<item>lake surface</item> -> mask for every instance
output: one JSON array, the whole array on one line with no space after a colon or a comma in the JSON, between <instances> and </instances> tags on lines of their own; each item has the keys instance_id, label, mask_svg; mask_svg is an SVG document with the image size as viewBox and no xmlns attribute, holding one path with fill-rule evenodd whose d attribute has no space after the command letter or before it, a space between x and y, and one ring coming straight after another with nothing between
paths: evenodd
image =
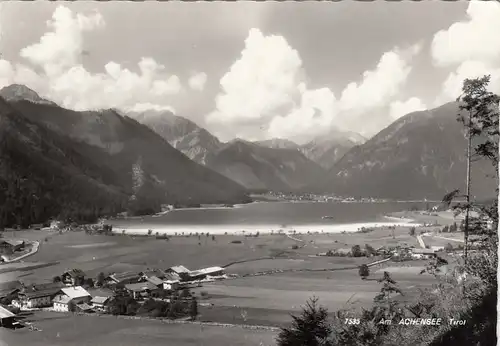
<instances>
[{"instance_id":1,"label":"lake surface","mask_svg":"<svg viewBox=\"0 0 500 346\"><path fill-rule=\"evenodd\" d=\"M145 217L111 221L114 227L138 230L151 228L156 231L168 233L173 229L186 231L190 229L207 228L211 229L216 228L224 229L241 228L258 230L263 229L276 228L291 229L289 228L301 229L305 227L312 227L323 230L350 226L370 226L376 223L386 223L393 224L397 222L383 217L392 212L407 210L413 207L423 208L425 203L413 202L359 203L348 203L334 202L324 203L302 202L257 202L232 208L196 209L175 210L161 216L149 216ZM323 219L326 215L329 219Z\"/></svg>"}]
</instances>

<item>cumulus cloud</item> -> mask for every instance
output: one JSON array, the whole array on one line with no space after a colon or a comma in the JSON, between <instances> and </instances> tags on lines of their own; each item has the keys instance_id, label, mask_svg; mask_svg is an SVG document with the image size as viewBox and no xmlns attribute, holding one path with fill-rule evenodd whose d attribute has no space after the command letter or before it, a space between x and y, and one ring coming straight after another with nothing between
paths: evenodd
<instances>
[{"instance_id":1,"label":"cumulus cloud","mask_svg":"<svg viewBox=\"0 0 500 346\"><path fill-rule=\"evenodd\" d=\"M389 52L383 54L375 69L363 72L363 79L359 84L352 82L343 90L340 101L340 108L343 110L355 110L361 112L378 107L385 106L393 97L397 95L401 87L406 81L411 70L410 59L420 51L420 45L414 45L408 49L402 50L396 48Z\"/></svg>"},{"instance_id":2,"label":"cumulus cloud","mask_svg":"<svg viewBox=\"0 0 500 346\"><path fill-rule=\"evenodd\" d=\"M447 66L468 61L497 62L500 57L500 5L494 1L470 1L467 11L467 19L463 21L455 23L445 30L440 31L434 35L431 47L432 56L436 64L442 66Z\"/></svg>"},{"instance_id":3,"label":"cumulus cloud","mask_svg":"<svg viewBox=\"0 0 500 346\"><path fill-rule=\"evenodd\" d=\"M334 117L337 112L337 106L335 97L332 91L328 88L324 88L313 90L307 90L305 84L301 84L298 89L302 91L300 104L296 107L286 116L275 116L271 121L268 132L271 137L284 138L295 138L300 141L301 137L306 139L310 137L329 130L333 124Z\"/></svg>"},{"instance_id":4,"label":"cumulus cloud","mask_svg":"<svg viewBox=\"0 0 500 346\"><path fill-rule=\"evenodd\" d=\"M245 47L241 53L241 57L234 63L220 81L222 92L216 98L216 111L207 116L207 123L231 123L272 117L277 109L285 106L289 106L293 103L292 94L296 93L298 77L302 62L297 51L290 47L287 41L281 36L264 36L259 29L251 29L245 41Z\"/></svg>"},{"instance_id":5,"label":"cumulus cloud","mask_svg":"<svg viewBox=\"0 0 500 346\"><path fill-rule=\"evenodd\" d=\"M103 73L91 73L82 64L80 60L84 49L84 32L99 29L106 26L102 17L98 12L87 15L73 12L64 6L58 6L55 10L51 20L47 23L49 31L42 36L39 41L21 50L19 55L30 64L24 65L19 64L14 65L4 60L0 60L0 87L14 83L23 84L37 91L40 95L59 103L65 107L77 110L109 108L128 109L139 108L149 105L154 108L172 109L167 103L165 98L179 93L182 87L178 77L167 73L165 67L149 57L142 57L137 65L138 72L134 72L113 61L106 63Z\"/></svg>"},{"instance_id":6,"label":"cumulus cloud","mask_svg":"<svg viewBox=\"0 0 500 346\"><path fill-rule=\"evenodd\" d=\"M443 83L442 92L435 101L436 105L437 105L454 100L461 95L463 82L466 79L477 78L486 75L491 75L489 90L500 95L500 68L496 68L479 61L466 61L459 66L456 71L449 74L449 75Z\"/></svg>"},{"instance_id":7,"label":"cumulus cloud","mask_svg":"<svg viewBox=\"0 0 500 346\"><path fill-rule=\"evenodd\" d=\"M467 18L463 21L455 23L445 30L440 31L434 36L431 48L431 54L436 66L456 66L456 70L450 73L443 84L441 93L433 103L437 105L454 100L461 94L461 90L464 79L481 77L485 75L491 75L490 90L496 93L500 93L500 34L500 4L493 1L470 1L467 11Z\"/></svg>"},{"instance_id":8,"label":"cumulus cloud","mask_svg":"<svg viewBox=\"0 0 500 346\"><path fill-rule=\"evenodd\" d=\"M390 114L391 118L395 120L407 114L418 111L422 111L428 108L427 107L422 100L416 97L412 97L405 101L396 101L391 103L389 108L390 110Z\"/></svg>"},{"instance_id":9,"label":"cumulus cloud","mask_svg":"<svg viewBox=\"0 0 500 346\"><path fill-rule=\"evenodd\" d=\"M203 72L192 75L189 79L188 82L189 87L193 90L198 91L203 91L206 83L207 81L207 74Z\"/></svg>"},{"instance_id":10,"label":"cumulus cloud","mask_svg":"<svg viewBox=\"0 0 500 346\"><path fill-rule=\"evenodd\" d=\"M364 72L362 81L350 83L344 90L339 101L329 88L308 89L304 81L304 73L299 53L291 47L284 37L275 35L264 35L259 29L251 29L245 41L245 46L239 58L230 68L220 81L221 92L216 98L216 110L206 116L206 120L209 125L228 125L228 129L223 137L231 138L235 132L230 130L244 125L248 127L259 127L263 138L277 137L284 138L312 137L329 131L331 127L345 121L350 112L364 113L375 107L387 106L391 100L395 97L406 80L410 72L409 60L420 51L420 45L416 45L404 50L396 49L383 55L375 69Z\"/></svg>"}]
</instances>

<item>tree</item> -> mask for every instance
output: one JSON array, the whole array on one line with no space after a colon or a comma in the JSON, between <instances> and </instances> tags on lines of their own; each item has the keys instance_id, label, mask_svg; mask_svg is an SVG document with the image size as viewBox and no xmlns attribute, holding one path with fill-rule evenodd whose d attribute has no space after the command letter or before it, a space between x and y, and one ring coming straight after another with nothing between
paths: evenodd
<instances>
[{"instance_id":1,"label":"tree","mask_svg":"<svg viewBox=\"0 0 500 346\"><path fill-rule=\"evenodd\" d=\"M449 205L455 197L466 197L466 202L457 206L456 209L465 211L464 228L464 260L467 264L470 223L470 211L475 207L471 202L470 194L471 182L471 164L473 159L473 155L490 160L495 170L495 176L498 187L499 139L499 112L500 96L488 91L488 87L491 77L487 75L480 78L471 79L467 79L463 82L462 93L458 98L460 112L457 119L465 125L467 136L467 167L466 190L465 195L459 195L458 189L445 196L442 201ZM473 137L480 139L480 143L473 148L472 141ZM497 229L497 224L495 224L493 229Z\"/></svg>"},{"instance_id":2,"label":"tree","mask_svg":"<svg viewBox=\"0 0 500 346\"><path fill-rule=\"evenodd\" d=\"M334 345L329 339L332 332L332 328L328 321L328 311L323 307L317 305L318 298L314 297L307 302L300 315L296 316L292 316L293 320L291 327L282 327L277 339L278 346L332 346Z\"/></svg>"},{"instance_id":3,"label":"tree","mask_svg":"<svg viewBox=\"0 0 500 346\"><path fill-rule=\"evenodd\" d=\"M100 272L97 277L96 282L96 286L100 287L104 285L105 281L105 277L106 278L104 273L102 272Z\"/></svg>"},{"instance_id":4,"label":"tree","mask_svg":"<svg viewBox=\"0 0 500 346\"><path fill-rule=\"evenodd\" d=\"M151 235L153 231L150 229L148 229L148 236L150 236Z\"/></svg>"},{"instance_id":5,"label":"tree","mask_svg":"<svg viewBox=\"0 0 500 346\"><path fill-rule=\"evenodd\" d=\"M85 279L85 285L90 288L93 288L94 286L94 282L92 278L89 278Z\"/></svg>"},{"instance_id":6,"label":"tree","mask_svg":"<svg viewBox=\"0 0 500 346\"><path fill-rule=\"evenodd\" d=\"M452 244L448 243L447 243L444 248L445 251L449 252L453 251L453 247Z\"/></svg>"},{"instance_id":7,"label":"tree","mask_svg":"<svg viewBox=\"0 0 500 346\"><path fill-rule=\"evenodd\" d=\"M53 279L53 283L57 283L62 281L60 276L54 276Z\"/></svg>"},{"instance_id":8,"label":"tree","mask_svg":"<svg viewBox=\"0 0 500 346\"><path fill-rule=\"evenodd\" d=\"M370 273L369 272L369 268L366 264L362 264L359 268L359 275L360 275L362 279L366 279L366 277L368 277Z\"/></svg>"},{"instance_id":9,"label":"tree","mask_svg":"<svg viewBox=\"0 0 500 346\"><path fill-rule=\"evenodd\" d=\"M193 297L190 303L189 310L190 316L192 320L195 320L198 315L198 303L195 297Z\"/></svg>"},{"instance_id":10,"label":"tree","mask_svg":"<svg viewBox=\"0 0 500 346\"><path fill-rule=\"evenodd\" d=\"M409 231L409 235L411 236L415 236L416 230L416 228L415 227L411 227Z\"/></svg>"},{"instance_id":11,"label":"tree","mask_svg":"<svg viewBox=\"0 0 500 346\"><path fill-rule=\"evenodd\" d=\"M353 245L351 249L351 255L354 257L361 257L363 255L361 249L362 248L358 245Z\"/></svg>"},{"instance_id":12,"label":"tree","mask_svg":"<svg viewBox=\"0 0 500 346\"><path fill-rule=\"evenodd\" d=\"M72 300L71 299L68 303L68 311L73 312L77 311L76 310L76 305L74 301Z\"/></svg>"},{"instance_id":13,"label":"tree","mask_svg":"<svg viewBox=\"0 0 500 346\"><path fill-rule=\"evenodd\" d=\"M369 244L365 244L365 250L368 255L376 255L377 253L375 249L370 245Z\"/></svg>"}]
</instances>

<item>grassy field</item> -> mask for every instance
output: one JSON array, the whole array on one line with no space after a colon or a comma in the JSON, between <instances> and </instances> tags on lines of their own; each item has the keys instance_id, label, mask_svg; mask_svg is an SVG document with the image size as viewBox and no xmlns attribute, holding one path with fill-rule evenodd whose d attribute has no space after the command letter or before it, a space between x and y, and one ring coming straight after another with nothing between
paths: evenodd
<instances>
[{"instance_id":1,"label":"grassy field","mask_svg":"<svg viewBox=\"0 0 500 346\"><path fill-rule=\"evenodd\" d=\"M142 270L149 267L166 268L181 264L193 269L210 266L223 266L235 261L247 260L278 255L284 251L289 251L296 242L282 235L254 237L230 236L217 235L214 241L211 237L171 237L169 241L165 240L157 240L154 236L150 237L109 236L89 235L82 232L70 232L60 235L55 235L46 242L42 240L38 253L26 258L25 262L11 265L11 267L25 267L24 271L17 273L27 282L37 282L49 280L54 276L61 274L64 270L72 268L79 268L85 271L90 275L96 275L101 271L107 273L115 271ZM40 268L32 271L26 270L26 267L54 262L61 262L45 268ZM242 240L241 244L231 244L231 240ZM46 234L38 236L44 240Z\"/></svg>"},{"instance_id":2,"label":"grassy field","mask_svg":"<svg viewBox=\"0 0 500 346\"><path fill-rule=\"evenodd\" d=\"M6 345L10 346L19 345L44 346L48 345L59 346L80 346L85 345L102 346L172 345L179 346L197 345L210 346L230 345L235 346L275 345L274 339L277 333L273 330L254 330L235 327L204 326L193 324L167 324L159 321L137 320L130 320L112 317L76 316L61 313L39 312L34 315L33 321L34 325L42 330L41 332L30 331L26 328L13 331L8 329L0 328L0 345Z\"/></svg>"},{"instance_id":3,"label":"grassy field","mask_svg":"<svg viewBox=\"0 0 500 346\"><path fill-rule=\"evenodd\" d=\"M337 248L350 248L354 245L370 244L374 247L399 243L416 244L415 237L410 236L408 228L401 227L395 230L393 239L391 230L380 229L367 233L342 234L294 235L302 242L283 235L262 235L258 237L228 236L220 235L214 237L172 237L168 240L159 240L154 237L106 236L88 235L83 232L70 232L51 236L47 242L42 241L38 253L19 263L0 268L0 280L7 281L18 279L27 283L51 281L53 277L70 268L80 268L90 275L95 276L102 271L106 273L133 270L138 271L148 268L166 268L181 264L193 269L210 266L224 266L231 263L226 269L229 274L248 275L276 270L284 270L284 272L261 276L248 276L206 284L192 291L200 297L202 293L207 299L200 299L200 320L227 323L279 326L291 323L290 313L298 312L307 299L314 296L331 311L347 308L355 309L370 306L374 297L380 290L380 284L375 280L382 276L384 268L402 266L394 263L371 267L370 280L360 280L357 265L373 262L378 258L324 257L314 257L315 254ZM404 292L421 287L430 287L436 280L431 276L414 274L425 265L425 261L416 261L403 264L414 268L402 270L389 270ZM124 330L106 336L97 334L95 344L113 344L112 339ZM53 320L56 329L64 324L77 323L65 317L59 323L57 318ZM162 325L161 335L168 335L170 328L189 328ZM66 343L56 339L54 344L77 344L77 335ZM46 239L47 234L35 233L30 236ZM240 240L242 244L232 244L233 240ZM227 339L226 344L239 345ZM190 344L180 340L178 345ZM155 329L148 324L144 329ZM292 245L298 245L299 249L292 249ZM141 339L130 337L138 343ZM90 323L84 318L82 324Z\"/></svg>"}]
</instances>

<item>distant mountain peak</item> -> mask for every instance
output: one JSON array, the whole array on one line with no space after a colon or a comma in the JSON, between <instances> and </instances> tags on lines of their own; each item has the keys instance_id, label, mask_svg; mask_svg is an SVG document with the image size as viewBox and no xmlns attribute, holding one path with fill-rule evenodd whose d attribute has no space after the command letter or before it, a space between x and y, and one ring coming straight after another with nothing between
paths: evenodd
<instances>
[{"instance_id":1,"label":"distant mountain peak","mask_svg":"<svg viewBox=\"0 0 500 346\"><path fill-rule=\"evenodd\" d=\"M5 100L10 101L28 101L34 103L55 105L55 103L40 97L38 93L26 86L21 84L12 84L5 87L0 90L0 96L4 98Z\"/></svg>"},{"instance_id":2,"label":"distant mountain peak","mask_svg":"<svg viewBox=\"0 0 500 346\"><path fill-rule=\"evenodd\" d=\"M255 142L258 145L276 149L298 149L299 145L292 141L288 139L278 138L272 138L272 139Z\"/></svg>"}]
</instances>

